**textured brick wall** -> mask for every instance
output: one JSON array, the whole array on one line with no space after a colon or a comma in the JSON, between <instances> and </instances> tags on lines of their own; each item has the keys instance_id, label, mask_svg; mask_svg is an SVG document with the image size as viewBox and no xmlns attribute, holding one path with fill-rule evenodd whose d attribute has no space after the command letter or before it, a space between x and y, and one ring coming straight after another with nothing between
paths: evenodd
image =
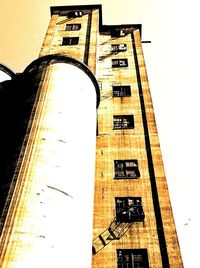
<instances>
[{"instance_id":1,"label":"textured brick wall","mask_svg":"<svg viewBox=\"0 0 200 268\"><path fill-rule=\"evenodd\" d=\"M127 34L125 37L112 38L108 35L101 35L100 40L98 72L98 78L101 82L102 86L100 106L98 110L98 120L99 134L97 138L96 161L96 177L94 211L94 238L108 228L115 216L115 197L123 197L130 196L141 197L145 216L144 223L140 222L134 223L124 236L119 240L114 240L103 249L93 256L93 267L116 267L116 249L132 249L146 248L148 251L149 262L150 266L155 268L162 267L162 264L153 203L152 198L147 156L144 137L145 135L143 125L136 69L136 64L134 56L131 34ZM169 256L170 267L183 267L181 259L168 193L161 154L151 98L149 88L146 72L142 50L139 31L134 31L135 45L141 80L149 131L152 154L163 222ZM128 179L114 180L114 160L118 159L137 159L139 164L140 178L132 180ZM113 115L125 115L128 114L134 114L135 129L113 130ZM131 97L112 98L112 84L131 85ZM128 67L122 68L111 68L111 59L117 58L128 58ZM111 44L118 44L123 43L127 44L127 51L114 54L111 53Z\"/></svg>"}]
</instances>

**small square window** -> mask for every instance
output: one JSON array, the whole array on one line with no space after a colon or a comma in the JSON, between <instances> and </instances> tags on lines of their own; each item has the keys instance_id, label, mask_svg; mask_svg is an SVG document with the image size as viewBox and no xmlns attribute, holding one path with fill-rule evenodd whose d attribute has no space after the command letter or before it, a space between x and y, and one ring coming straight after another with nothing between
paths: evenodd
<instances>
[{"instance_id":1,"label":"small square window","mask_svg":"<svg viewBox=\"0 0 200 268\"><path fill-rule=\"evenodd\" d=\"M111 32L111 37L122 37L126 35L124 34L126 34L124 30L120 29L113 29Z\"/></svg>"},{"instance_id":2,"label":"small square window","mask_svg":"<svg viewBox=\"0 0 200 268\"><path fill-rule=\"evenodd\" d=\"M112 68L127 67L128 67L128 59L112 59Z\"/></svg>"},{"instance_id":3,"label":"small square window","mask_svg":"<svg viewBox=\"0 0 200 268\"><path fill-rule=\"evenodd\" d=\"M114 52L122 52L126 51L127 47L126 44L112 44L111 47L111 51Z\"/></svg>"},{"instance_id":4,"label":"small square window","mask_svg":"<svg viewBox=\"0 0 200 268\"><path fill-rule=\"evenodd\" d=\"M117 130L118 129L130 129L134 128L134 120L133 115L116 115L114 116L113 117L113 129Z\"/></svg>"},{"instance_id":5,"label":"small square window","mask_svg":"<svg viewBox=\"0 0 200 268\"><path fill-rule=\"evenodd\" d=\"M83 16L83 12L81 11L72 11L68 12L68 18L72 18L81 17Z\"/></svg>"},{"instance_id":6,"label":"small square window","mask_svg":"<svg viewBox=\"0 0 200 268\"><path fill-rule=\"evenodd\" d=\"M134 160L114 160L115 180L116 179L136 179L140 177L140 174L138 166L138 162L135 158Z\"/></svg>"},{"instance_id":7,"label":"small square window","mask_svg":"<svg viewBox=\"0 0 200 268\"><path fill-rule=\"evenodd\" d=\"M68 45L77 45L79 41L79 37L64 37L62 43L62 45L65 45L63 46Z\"/></svg>"},{"instance_id":8,"label":"small square window","mask_svg":"<svg viewBox=\"0 0 200 268\"><path fill-rule=\"evenodd\" d=\"M121 86L113 86L113 97L130 97L131 95L131 89L129 85L123 85L125 86L121 85L123 86L119 85Z\"/></svg>"},{"instance_id":9,"label":"small square window","mask_svg":"<svg viewBox=\"0 0 200 268\"><path fill-rule=\"evenodd\" d=\"M139 222L144 220L144 214L142 206L141 197L116 197L115 200L116 222Z\"/></svg>"},{"instance_id":10,"label":"small square window","mask_svg":"<svg viewBox=\"0 0 200 268\"><path fill-rule=\"evenodd\" d=\"M81 24L67 24L66 27L66 29L64 30L69 31L77 31L81 29Z\"/></svg>"},{"instance_id":11,"label":"small square window","mask_svg":"<svg viewBox=\"0 0 200 268\"><path fill-rule=\"evenodd\" d=\"M149 268L149 263L148 258L147 249L117 249L117 268L139 268Z\"/></svg>"}]
</instances>

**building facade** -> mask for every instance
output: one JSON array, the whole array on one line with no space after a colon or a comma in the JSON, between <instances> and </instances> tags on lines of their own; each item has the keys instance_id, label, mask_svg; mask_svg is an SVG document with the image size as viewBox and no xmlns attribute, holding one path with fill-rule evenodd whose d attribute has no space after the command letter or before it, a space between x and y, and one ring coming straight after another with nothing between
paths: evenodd
<instances>
[{"instance_id":1,"label":"building facade","mask_svg":"<svg viewBox=\"0 0 200 268\"><path fill-rule=\"evenodd\" d=\"M64 120L68 120L70 112L74 113L72 108L65 110L66 103L62 105L61 99L65 100L70 96L59 91L58 79L68 73L74 80L81 74L71 75L76 71L66 69L62 66L63 61L80 69L93 81L90 92L96 92L96 101L90 100L98 106L92 106L88 113L83 113L86 109L81 103L86 102L90 93L87 94L87 99L82 99L76 109L80 115L71 120L70 126L80 126L73 133L78 133L76 140L82 140L77 146L76 142L70 154L75 150L76 160L85 158L80 151L86 151L89 146L81 147L87 140L91 141L93 136L83 135L83 130L89 128L91 121L96 134L96 145L95 180L91 184L94 189L94 197L90 197L88 202L93 203L93 224L93 239L89 237L91 248L92 267L130 267L158 268L163 267L183 267L168 191L160 147L142 48L141 34L142 28L139 24L116 25L102 25L102 10L100 5L71 6L52 7L50 23L41 50L39 58L27 68L23 74L24 87L29 86L32 90L32 94L28 101L32 111L27 112L27 118L22 135L24 139L19 151L20 155L13 171L2 211L1 262L2 267L22 267L19 262L26 264L31 260L22 261L25 257L21 253L25 247L31 249L30 257L38 257L47 237L56 243L60 242L50 235L54 230L54 223L51 209L49 205L49 217L53 223L49 231L39 230L44 220L40 214L46 211L47 207L40 208L41 204L48 200L52 202L56 199L59 204L55 207L54 214L58 207L62 207L62 211L71 206L58 197L53 197L47 193L43 199L37 200L44 195L44 184L50 190L59 191L66 195L71 185L63 183L64 177L69 176L69 168L64 169L67 164L63 164L63 174L59 182L52 184L57 171L52 171L52 177L41 170L49 157L55 163L59 154L66 160L65 150L70 151L65 142L66 133L61 127L62 123L53 112L57 107L63 107ZM56 251L48 250L46 255L55 254L56 261L52 256L50 263L44 259L43 265L62 267L67 267L68 262L61 257L71 253L63 247L58 246ZM57 139L66 149L58 148L56 144L52 145L57 151L50 151L49 143L45 144L49 137L56 128L57 133L65 133ZM78 257L84 246L82 231L78 234L79 240L74 249ZM83 176L84 184L75 187L90 188L87 176ZM65 229L64 224L59 235L66 241L69 237L64 235ZM58 128L50 123L52 117L58 122ZM81 222L85 212L75 220ZM78 266L75 261L73 267L90 267L86 265ZM72 80L69 89L73 92L74 86ZM73 95L70 99L79 99L81 90L79 96ZM35 241L35 237L42 242L26 242ZM62 215L56 215L62 222ZM13 247L20 250L13 253ZM55 99L58 98L58 104L54 105ZM50 92L60 92L58 96ZM83 207L76 206L79 212ZM85 167L90 160L83 163ZM62 83L70 83L66 79ZM22 229L18 230L19 222ZM82 201L87 197L82 195ZM48 164L44 170L49 169ZM86 234L90 237L90 231ZM97 119L92 114L96 116L97 107ZM77 165L72 168L76 169Z\"/></svg>"}]
</instances>

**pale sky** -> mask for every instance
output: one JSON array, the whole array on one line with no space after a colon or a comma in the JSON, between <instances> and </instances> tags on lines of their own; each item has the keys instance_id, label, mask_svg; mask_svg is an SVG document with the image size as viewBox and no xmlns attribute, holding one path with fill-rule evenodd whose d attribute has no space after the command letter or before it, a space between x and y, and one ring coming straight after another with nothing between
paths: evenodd
<instances>
[{"instance_id":1,"label":"pale sky","mask_svg":"<svg viewBox=\"0 0 200 268\"><path fill-rule=\"evenodd\" d=\"M27 65L37 58L47 29L50 17L50 6L59 5L92 4L103 4L103 24L116 24L141 23L143 28L143 41L152 40L152 44L144 44L144 52L159 135L164 163L175 220L185 268L196 268L198 264L200 235L198 229L200 223L199 208L199 181L200 177L199 172L200 131L199 124L200 106L199 102L200 96L199 78L200 46L199 27L200 21L198 1L192 0L188 1L184 0L125 0L121 1L111 0L88 1L50 0L41 1L37 0L0 0L0 61L15 72L22 72Z\"/></svg>"}]
</instances>

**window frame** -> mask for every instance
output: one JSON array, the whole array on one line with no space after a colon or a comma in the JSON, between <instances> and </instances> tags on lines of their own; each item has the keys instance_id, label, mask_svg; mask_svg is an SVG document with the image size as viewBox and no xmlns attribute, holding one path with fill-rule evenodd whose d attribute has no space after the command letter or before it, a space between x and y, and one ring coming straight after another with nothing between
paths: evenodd
<instances>
[{"instance_id":1,"label":"window frame","mask_svg":"<svg viewBox=\"0 0 200 268\"><path fill-rule=\"evenodd\" d=\"M119 130L130 129L134 129L135 125L134 124L134 116L133 114L131 115L113 115L113 130Z\"/></svg>"},{"instance_id":2,"label":"window frame","mask_svg":"<svg viewBox=\"0 0 200 268\"><path fill-rule=\"evenodd\" d=\"M112 59L112 68L123 68L128 67L128 59L126 58L119 58L121 59L115 58L117 59Z\"/></svg>"},{"instance_id":3,"label":"window frame","mask_svg":"<svg viewBox=\"0 0 200 268\"><path fill-rule=\"evenodd\" d=\"M81 24L79 23L75 23L73 24L66 24L65 31L79 31L81 28Z\"/></svg>"},{"instance_id":4,"label":"window frame","mask_svg":"<svg viewBox=\"0 0 200 268\"><path fill-rule=\"evenodd\" d=\"M77 10L73 11L69 11L67 16L69 17L67 18L76 18L84 16L83 15L83 11L81 10Z\"/></svg>"},{"instance_id":5,"label":"window frame","mask_svg":"<svg viewBox=\"0 0 200 268\"><path fill-rule=\"evenodd\" d=\"M114 170L115 174L114 179L138 179L140 177L140 173L138 165L138 160L136 159L129 159L127 160L114 160ZM121 166L121 171L120 168L120 164ZM130 164L132 165L127 165ZM121 173L121 177L120 175ZM132 173L132 177L131 175Z\"/></svg>"},{"instance_id":6,"label":"window frame","mask_svg":"<svg viewBox=\"0 0 200 268\"><path fill-rule=\"evenodd\" d=\"M124 223L137 222L143 222L145 217L142 205L142 201L141 197L131 197L127 196L129 197L115 197L115 206L116 222Z\"/></svg>"},{"instance_id":7,"label":"window frame","mask_svg":"<svg viewBox=\"0 0 200 268\"><path fill-rule=\"evenodd\" d=\"M125 43L121 43L119 44L111 44L111 52L113 53L117 52L115 53L120 52L125 52L127 49L127 45ZM123 47L125 48L122 48Z\"/></svg>"},{"instance_id":8,"label":"window frame","mask_svg":"<svg viewBox=\"0 0 200 268\"><path fill-rule=\"evenodd\" d=\"M79 41L79 37L63 37L62 44L62 46L69 46L78 45Z\"/></svg>"},{"instance_id":9,"label":"window frame","mask_svg":"<svg viewBox=\"0 0 200 268\"><path fill-rule=\"evenodd\" d=\"M149 268L149 262L147 249L143 248L139 249L117 249L116 252L117 264L117 268L122 268L126 267L131 268L138 267L145 268ZM135 259L139 257L140 259L142 256L142 260L141 261L137 260L134 261L134 256L135 258Z\"/></svg>"},{"instance_id":10,"label":"window frame","mask_svg":"<svg viewBox=\"0 0 200 268\"><path fill-rule=\"evenodd\" d=\"M112 96L113 98L118 97L131 97L131 86L129 85L112 85Z\"/></svg>"},{"instance_id":11,"label":"window frame","mask_svg":"<svg viewBox=\"0 0 200 268\"><path fill-rule=\"evenodd\" d=\"M111 37L124 37L126 34L124 30L125 29L112 29L111 32Z\"/></svg>"}]
</instances>

